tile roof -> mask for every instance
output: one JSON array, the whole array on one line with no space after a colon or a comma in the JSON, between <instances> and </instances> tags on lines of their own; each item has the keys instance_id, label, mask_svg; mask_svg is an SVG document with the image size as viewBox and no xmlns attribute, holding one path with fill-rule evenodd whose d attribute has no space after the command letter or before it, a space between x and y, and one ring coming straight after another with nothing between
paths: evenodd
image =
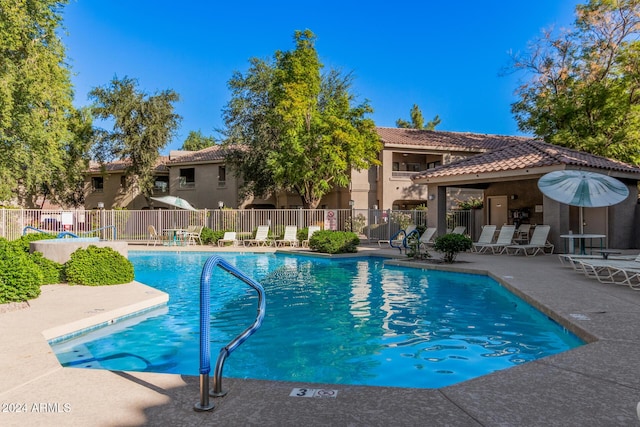
<instances>
[{"instance_id":1,"label":"tile roof","mask_svg":"<svg viewBox=\"0 0 640 427\"><path fill-rule=\"evenodd\" d=\"M376 130L385 145L411 145L451 151L451 150L462 151L475 151L480 152L497 149L518 142L524 142L531 139L527 137L510 136L456 132L435 131L412 129L377 127Z\"/></svg>"},{"instance_id":2,"label":"tile roof","mask_svg":"<svg viewBox=\"0 0 640 427\"><path fill-rule=\"evenodd\" d=\"M123 171L130 165L130 160L118 160L102 164L91 160L89 167L89 173L93 173L112 172ZM169 160L169 156L159 156L156 162L155 169L156 172L168 172L167 164Z\"/></svg>"},{"instance_id":3,"label":"tile roof","mask_svg":"<svg viewBox=\"0 0 640 427\"><path fill-rule=\"evenodd\" d=\"M189 151L177 152L173 152L169 164L192 163L198 163L214 161L223 160L225 156L225 149L220 145L215 145L201 150L188 152Z\"/></svg>"},{"instance_id":4,"label":"tile roof","mask_svg":"<svg viewBox=\"0 0 640 427\"><path fill-rule=\"evenodd\" d=\"M422 172L413 176L413 180L428 178L445 177L525 169L540 167L561 165L583 167L636 174L640 174L640 169L619 161L546 143L540 140L529 139L498 149L485 153L476 155Z\"/></svg>"}]
</instances>

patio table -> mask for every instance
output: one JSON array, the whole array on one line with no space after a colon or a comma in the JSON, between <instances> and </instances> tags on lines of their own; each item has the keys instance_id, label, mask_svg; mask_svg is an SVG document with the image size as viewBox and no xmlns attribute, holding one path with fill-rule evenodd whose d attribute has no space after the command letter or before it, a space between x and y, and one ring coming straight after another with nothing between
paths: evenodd
<instances>
[{"instance_id":1,"label":"patio table","mask_svg":"<svg viewBox=\"0 0 640 427\"><path fill-rule=\"evenodd\" d=\"M565 253L575 252L576 248L574 244L574 240L577 239L579 240L580 254L586 255L586 240L589 239L589 248L592 249L594 248L593 243L593 239L600 239L600 243L599 247L601 252L604 247L604 240L606 237L606 235L600 234L564 234L559 236L565 240ZM567 250L567 241L569 243L569 247Z\"/></svg>"}]
</instances>

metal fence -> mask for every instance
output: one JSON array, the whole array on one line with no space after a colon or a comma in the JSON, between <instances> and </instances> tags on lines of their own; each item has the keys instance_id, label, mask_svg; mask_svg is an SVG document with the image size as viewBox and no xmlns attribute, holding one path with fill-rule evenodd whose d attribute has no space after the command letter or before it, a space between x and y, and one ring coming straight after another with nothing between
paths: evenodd
<instances>
[{"instance_id":1,"label":"metal fence","mask_svg":"<svg viewBox=\"0 0 640 427\"><path fill-rule=\"evenodd\" d=\"M157 231L200 225L216 230L229 231L236 231L241 238L252 236L259 225L269 225L273 236L282 236L287 225L296 225L299 229L318 224L325 229L330 229L356 232L362 240L373 242L380 240L387 240L399 230L411 224L427 225L426 210L410 210L406 211L392 210L356 209L318 209L314 210L296 209L200 210L196 211L176 210L64 210L0 209L0 236L10 240L20 237L27 226L55 233L67 231L84 236L90 235L99 237L105 240L125 240L131 242L142 242L150 240L149 225L154 226ZM472 217L468 211L452 211L447 216L447 225L451 228L463 224L471 234L473 230Z\"/></svg>"}]
</instances>

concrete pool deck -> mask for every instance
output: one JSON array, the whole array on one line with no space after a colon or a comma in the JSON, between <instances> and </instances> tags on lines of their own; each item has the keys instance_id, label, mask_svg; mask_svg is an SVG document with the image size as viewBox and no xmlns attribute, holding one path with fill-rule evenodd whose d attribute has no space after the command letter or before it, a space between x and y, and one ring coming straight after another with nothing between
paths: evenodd
<instances>
[{"instance_id":1,"label":"concrete pool deck","mask_svg":"<svg viewBox=\"0 0 640 427\"><path fill-rule=\"evenodd\" d=\"M591 342L576 349L441 389L415 389L279 382L223 378L223 385L230 393L222 399L212 399L216 407L212 412L197 413L192 408L199 400L198 378L177 375L62 368L45 339L66 329L108 318L135 307L153 306L162 300L162 293L139 283L108 287L89 287L58 285L44 286L41 297L29 302L29 306L0 313L0 426L126 426L149 425L203 426L207 425L248 426L330 425L335 426L622 426L640 425L635 411L640 396L640 292L622 286L601 284L562 266L556 256L528 257L464 253L455 267L468 271L485 271ZM338 390L336 398L313 398L289 397L294 387ZM371 247L365 248L366 253L396 255L398 251ZM130 246L130 250L153 249L145 246ZM217 349L212 349L212 359L217 356Z\"/></svg>"}]
</instances>

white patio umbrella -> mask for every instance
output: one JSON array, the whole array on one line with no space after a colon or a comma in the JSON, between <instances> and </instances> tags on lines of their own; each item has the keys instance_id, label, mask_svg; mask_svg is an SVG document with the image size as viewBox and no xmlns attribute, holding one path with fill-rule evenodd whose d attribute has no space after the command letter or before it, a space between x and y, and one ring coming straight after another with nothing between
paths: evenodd
<instances>
[{"instance_id":1,"label":"white patio umbrella","mask_svg":"<svg viewBox=\"0 0 640 427\"><path fill-rule=\"evenodd\" d=\"M196 211L197 209L193 207L190 203L183 199L175 196L162 196L158 197L151 197L152 200L158 201L168 205L187 210Z\"/></svg>"},{"instance_id":2,"label":"white patio umbrella","mask_svg":"<svg viewBox=\"0 0 640 427\"><path fill-rule=\"evenodd\" d=\"M556 201L566 204L580 207L580 235L584 232L583 207L600 207L611 206L620 203L628 197L629 193L628 189L624 183L607 175L579 170L564 170L551 172L541 177L538 182L539 189L548 197Z\"/></svg>"}]
</instances>

